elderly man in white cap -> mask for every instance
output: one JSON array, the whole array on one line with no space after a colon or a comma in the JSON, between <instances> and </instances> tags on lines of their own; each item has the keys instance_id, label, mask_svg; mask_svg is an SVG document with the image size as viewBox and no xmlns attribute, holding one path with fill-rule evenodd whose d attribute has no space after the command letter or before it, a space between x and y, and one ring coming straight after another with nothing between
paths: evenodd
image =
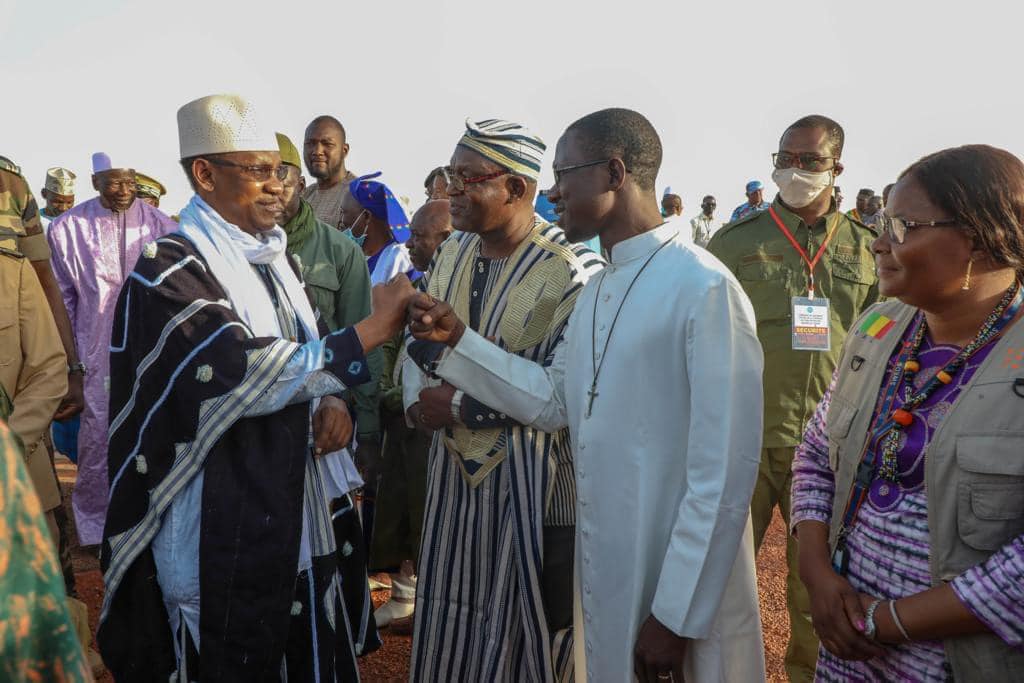
<instances>
[{"instance_id":1,"label":"elderly man in white cap","mask_svg":"<svg viewBox=\"0 0 1024 683\"><path fill-rule=\"evenodd\" d=\"M41 194L45 201L45 205L40 211L40 218L43 225L44 231L48 230L50 222L57 217L74 206L75 200L75 186L76 174L67 168L54 167L47 170L45 182Z\"/></svg>"},{"instance_id":2,"label":"elderly man in white cap","mask_svg":"<svg viewBox=\"0 0 1024 683\"><path fill-rule=\"evenodd\" d=\"M572 556L575 515L575 484L567 429L547 432L524 425L434 377L433 370L445 345L418 341L410 343L403 373L405 404L410 422L435 431L428 464L428 479L416 598L412 670L414 681L563 681L572 668ZM427 291L432 298L448 302L468 326L506 351L543 366L554 356L582 285L601 266L600 258L581 245L570 244L560 229L537 216L533 209L544 143L519 124L494 119L468 123L446 170L452 227L459 231L442 246L431 271Z\"/></svg>"},{"instance_id":3,"label":"elderly man in white cap","mask_svg":"<svg viewBox=\"0 0 1024 683\"><path fill-rule=\"evenodd\" d=\"M101 543L108 494L107 441L109 391L109 349L116 300L144 245L176 229L177 225L157 209L135 199L135 173L131 168L114 167L106 153L95 153L93 157L92 183L99 196L75 206L51 222L47 237L52 252L51 263L64 300L81 361L69 368L69 372L84 374L84 407L78 439L78 473L72 496L72 504L80 543L87 546Z\"/></svg>"},{"instance_id":4,"label":"elderly man in white cap","mask_svg":"<svg viewBox=\"0 0 1024 683\"><path fill-rule=\"evenodd\" d=\"M181 160L195 194L181 213L180 232L148 243L118 301L111 351L110 496L102 556L106 590L98 638L103 655L116 680L133 681L349 681L358 679L355 657L378 642L352 642L337 564L353 549L336 539L330 522L351 503L344 494L352 487L344 449L353 429L340 392L370 379L365 353L400 331L413 290L407 279L397 279L372 291L373 313L362 321L321 338L312 308L286 252L286 235L276 224L282 212L282 178L287 177L272 128L262 128L255 108L242 96L213 95L190 102L178 111Z\"/></svg>"}]
</instances>

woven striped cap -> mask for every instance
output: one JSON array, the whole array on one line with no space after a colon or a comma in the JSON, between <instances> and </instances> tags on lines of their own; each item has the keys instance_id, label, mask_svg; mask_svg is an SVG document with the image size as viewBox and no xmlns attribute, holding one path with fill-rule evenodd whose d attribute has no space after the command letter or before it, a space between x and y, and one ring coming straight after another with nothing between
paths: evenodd
<instances>
[{"instance_id":1,"label":"woven striped cap","mask_svg":"<svg viewBox=\"0 0 1024 683\"><path fill-rule=\"evenodd\" d=\"M490 119L474 122L466 119L466 131L458 144L476 152L514 173L538 181L540 175L541 163L546 147L545 143L521 124L497 119Z\"/></svg>"}]
</instances>

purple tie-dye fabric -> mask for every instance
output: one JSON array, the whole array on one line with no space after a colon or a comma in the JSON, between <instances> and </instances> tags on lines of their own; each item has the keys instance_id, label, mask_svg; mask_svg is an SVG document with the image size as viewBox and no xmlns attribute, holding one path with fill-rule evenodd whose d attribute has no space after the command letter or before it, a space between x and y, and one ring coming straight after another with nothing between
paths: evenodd
<instances>
[{"instance_id":1,"label":"purple tie-dye fabric","mask_svg":"<svg viewBox=\"0 0 1024 683\"><path fill-rule=\"evenodd\" d=\"M929 590L932 586L928 557L930 547L927 513L927 497L923 481L927 445L963 388L990 352L995 342L991 342L970 360L949 385L941 387L915 412L915 421L902 435L898 455L902 485L892 500L879 496L877 490L860 509L855 526L848 537L850 556L848 579L855 590L890 600ZM984 563L969 570L950 583L963 604L1008 644L1020 645L1024 635L1024 541L1015 538ZM821 647L816 674L816 681L947 681L951 673L941 641L930 641L891 646L885 656L864 662L843 661ZM833 473L829 466L827 433L825 421L836 378L818 406L805 432L803 442L797 447L793 467L792 508L791 527L809 519L829 524L835 494ZM922 368L913 382L916 391L959 352L957 347L931 344L926 338L918 358ZM907 399L907 387L903 386L898 393L896 408ZM887 382L895 364L895 356L891 358L882 386Z\"/></svg>"},{"instance_id":2,"label":"purple tie-dye fabric","mask_svg":"<svg viewBox=\"0 0 1024 683\"><path fill-rule=\"evenodd\" d=\"M52 265L69 314L79 354L89 371L85 378L85 408L82 414L79 441L78 473L72 499L79 540L84 546L101 543L108 494L107 455L109 370L109 350L115 305L122 286L146 244L176 230L177 224L157 209L137 199L125 213L115 213L103 207L97 197L73 208L52 222L47 235L52 251Z\"/></svg>"}]
</instances>

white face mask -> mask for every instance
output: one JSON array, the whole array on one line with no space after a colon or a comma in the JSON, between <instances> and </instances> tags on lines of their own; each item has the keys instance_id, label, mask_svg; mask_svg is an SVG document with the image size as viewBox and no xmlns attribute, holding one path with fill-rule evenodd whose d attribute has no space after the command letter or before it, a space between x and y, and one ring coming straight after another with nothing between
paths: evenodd
<instances>
[{"instance_id":1,"label":"white face mask","mask_svg":"<svg viewBox=\"0 0 1024 683\"><path fill-rule=\"evenodd\" d=\"M831 186L834 180L833 171L811 172L795 168L777 169L772 173L772 179L779 188L781 198L786 205L799 209L807 206L827 188Z\"/></svg>"}]
</instances>

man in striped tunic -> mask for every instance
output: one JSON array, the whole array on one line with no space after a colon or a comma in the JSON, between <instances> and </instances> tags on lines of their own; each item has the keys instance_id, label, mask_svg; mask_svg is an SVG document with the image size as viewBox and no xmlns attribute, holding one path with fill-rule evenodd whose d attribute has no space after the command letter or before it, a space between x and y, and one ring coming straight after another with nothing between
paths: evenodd
<instances>
[{"instance_id":1,"label":"man in striped tunic","mask_svg":"<svg viewBox=\"0 0 1024 683\"><path fill-rule=\"evenodd\" d=\"M416 341L409 343L403 378L408 419L436 430L429 458L426 508L421 543L411 675L413 681L551 681L571 679L572 566L575 513L575 483L567 430L548 433L529 428L430 376L444 346ZM588 277L600 267L602 261L585 247L569 244L560 229L534 216L533 204L544 143L518 124L488 120L468 124L447 171L452 226L461 232L444 244L429 274L428 295L449 302L467 324L506 352L546 366L560 344L577 296Z\"/></svg>"}]
</instances>

